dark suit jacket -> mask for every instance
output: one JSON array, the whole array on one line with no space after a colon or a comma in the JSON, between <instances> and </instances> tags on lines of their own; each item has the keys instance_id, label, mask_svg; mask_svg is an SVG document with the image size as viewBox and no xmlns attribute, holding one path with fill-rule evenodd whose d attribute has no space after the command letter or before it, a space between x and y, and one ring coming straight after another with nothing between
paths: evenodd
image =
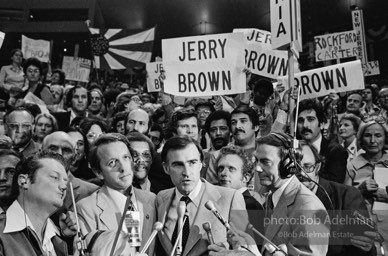
<instances>
[{"instance_id":1,"label":"dark suit jacket","mask_svg":"<svg viewBox=\"0 0 388 256\"><path fill-rule=\"evenodd\" d=\"M263 234L264 232L264 209L262 205L252 196L248 190L246 190L241 194L243 195L246 207L248 213L249 221L254 227L256 229ZM256 242L260 249L261 247L259 246L263 245L263 239L255 233L253 238L254 238Z\"/></svg>"},{"instance_id":2,"label":"dark suit jacket","mask_svg":"<svg viewBox=\"0 0 388 256\"><path fill-rule=\"evenodd\" d=\"M119 209L118 203L112 200L112 199L105 185L94 193L78 202L77 207L79 218L81 231L85 234L97 230L117 230L121 216L122 216L123 209ZM142 249L152 232L156 217L155 205L155 194L144 190L133 188L136 199L139 212L143 221L141 226L142 230L142 246L139 248ZM152 256L154 251L154 245L152 244L147 251L148 255Z\"/></svg>"},{"instance_id":3,"label":"dark suit jacket","mask_svg":"<svg viewBox=\"0 0 388 256\"><path fill-rule=\"evenodd\" d=\"M67 112L55 112L51 113L56 119L58 124L58 128L59 130L63 130L69 127L70 125L70 120L71 112L69 111L65 111Z\"/></svg>"},{"instance_id":4,"label":"dark suit jacket","mask_svg":"<svg viewBox=\"0 0 388 256\"><path fill-rule=\"evenodd\" d=\"M277 245L286 244L289 255L300 255L325 256L328 250L328 246L330 227L330 221L327 221L328 214L324 206L320 200L293 175L290 182L285 188L277 204L273 210L273 213L270 219L266 219L265 232L265 236L270 240ZM272 255L263 248L264 255Z\"/></svg>"},{"instance_id":5,"label":"dark suit jacket","mask_svg":"<svg viewBox=\"0 0 388 256\"><path fill-rule=\"evenodd\" d=\"M206 209L205 204L209 200L213 201L219 212L228 222L233 222L237 229L247 232L248 218L243 198L241 194L235 190L216 186L202 180L202 196L193 223L190 228L190 233L182 256L188 256L208 255L207 245L209 245L207 235L202 226L203 222L210 222L215 243L227 243L226 229L214 215L212 212ZM164 224L170 207L175 195L175 188L170 189L159 192L156 199L156 205L158 220ZM173 246L170 239L163 230L168 228L173 231L174 227L167 227L166 224L161 232L159 232L159 240L165 251L169 256Z\"/></svg>"},{"instance_id":6,"label":"dark suit jacket","mask_svg":"<svg viewBox=\"0 0 388 256\"><path fill-rule=\"evenodd\" d=\"M20 152L23 156L25 158L26 158L35 154L40 151L41 147L41 145L35 142L31 139L29 144L28 145L24 150Z\"/></svg>"},{"instance_id":7,"label":"dark suit jacket","mask_svg":"<svg viewBox=\"0 0 388 256\"><path fill-rule=\"evenodd\" d=\"M30 228L25 229L21 231L9 233L4 234L3 231L5 227L6 218L6 214L0 214L0 255L5 256L14 256L18 255L39 256L44 255L41 247L41 243L34 233ZM68 255L66 243L57 236L55 236L51 239L57 256L66 256Z\"/></svg>"},{"instance_id":8,"label":"dark suit jacket","mask_svg":"<svg viewBox=\"0 0 388 256\"><path fill-rule=\"evenodd\" d=\"M322 202L328 211L331 218L336 217L340 217L344 218L347 214L351 214L355 209L365 216L368 216L368 211L364 200L359 190L353 187L326 180L320 177L319 182L320 187L317 190L316 195ZM361 255L375 255L376 251L374 247L370 252L365 252L358 248L351 245L350 244L348 239L334 238L336 236L332 235L329 241L329 249L327 255L333 256ZM343 225L335 225L333 221L331 227L331 232L340 232L344 234L348 231ZM328 194L324 193L324 189ZM336 210L340 210L337 213Z\"/></svg>"},{"instance_id":9,"label":"dark suit jacket","mask_svg":"<svg viewBox=\"0 0 388 256\"><path fill-rule=\"evenodd\" d=\"M347 169L346 170L348 154L346 150L341 145L336 142L332 141L331 142L322 137L320 152L319 154L325 158L323 169L321 167L320 175L321 177L332 181L337 182L342 184L344 182Z\"/></svg>"}]
</instances>

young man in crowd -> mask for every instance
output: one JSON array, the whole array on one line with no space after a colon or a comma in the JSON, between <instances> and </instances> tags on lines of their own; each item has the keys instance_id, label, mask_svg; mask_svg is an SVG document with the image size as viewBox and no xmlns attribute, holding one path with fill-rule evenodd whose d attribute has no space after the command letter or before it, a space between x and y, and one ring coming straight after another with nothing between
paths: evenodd
<instances>
[{"instance_id":1,"label":"young man in crowd","mask_svg":"<svg viewBox=\"0 0 388 256\"><path fill-rule=\"evenodd\" d=\"M178 235L176 229L178 216L177 211L178 205L181 200L185 202L188 216L184 225L184 235L182 237L182 251L183 255L198 255L207 254L207 247L209 243L206 238L206 233L202 225L206 221L212 223L213 236L215 243L222 243L227 245L226 230L223 226L216 218L211 211L205 210L205 204L209 200L213 202L222 216L226 217L228 222L233 222L237 229L247 231L248 218L243 198L240 192L234 190L213 185L200 178L200 173L202 166L203 155L202 150L196 141L186 136L177 136L168 140L163 149L162 155L163 165L166 171L171 177L175 187L167 190L162 191L157 195L156 204L158 215L158 221L164 223L163 232L159 232L159 239L165 252L170 253Z\"/></svg>"},{"instance_id":2,"label":"young man in crowd","mask_svg":"<svg viewBox=\"0 0 388 256\"><path fill-rule=\"evenodd\" d=\"M15 169L21 158L20 154L19 154L12 150L8 149L0 149L0 213L3 213L9 206L12 202L14 198L12 198L11 190L12 184L12 179L15 173Z\"/></svg>"},{"instance_id":3,"label":"young man in crowd","mask_svg":"<svg viewBox=\"0 0 388 256\"><path fill-rule=\"evenodd\" d=\"M117 230L127 200L130 200L129 210L133 216L138 215L139 227L139 234L142 241L140 251L151 234L156 217L156 213L154 207L155 195L145 190L140 190L132 186L134 174L134 165L132 156L130 152L130 146L128 141L124 135L116 133L102 134L95 142L90 152L90 159L91 167L98 177L104 180L104 185L98 190L89 196L79 201L76 206L79 214L80 225L82 233L85 234L97 230ZM154 246L152 245L147 251L147 255L153 255ZM126 229L125 224L122 228Z\"/></svg>"},{"instance_id":4,"label":"young man in crowd","mask_svg":"<svg viewBox=\"0 0 388 256\"><path fill-rule=\"evenodd\" d=\"M332 141L329 141L322 136L321 129L326 120L324 114L321 104L314 99L307 99L300 102L297 120L297 133L302 139L311 144L317 149L319 154L324 158L324 167L321 171L320 176L328 180L334 181L339 183L343 183L345 178L348 154L346 150L336 142ZM295 116L295 109L294 114Z\"/></svg>"},{"instance_id":5,"label":"young man in crowd","mask_svg":"<svg viewBox=\"0 0 388 256\"><path fill-rule=\"evenodd\" d=\"M209 167L206 173L206 180L213 184L217 184L217 177L216 162L219 155L220 149L228 145L230 141L230 125L231 117L230 113L222 110L218 110L210 114L206 120L205 129L209 135L211 142L211 147L203 151L210 153Z\"/></svg>"}]
</instances>

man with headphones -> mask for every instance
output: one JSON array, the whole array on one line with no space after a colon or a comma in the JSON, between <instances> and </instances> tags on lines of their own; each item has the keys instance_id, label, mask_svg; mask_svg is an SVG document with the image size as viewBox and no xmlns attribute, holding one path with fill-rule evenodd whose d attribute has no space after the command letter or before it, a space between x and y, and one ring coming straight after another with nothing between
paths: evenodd
<instances>
[{"instance_id":1,"label":"man with headphones","mask_svg":"<svg viewBox=\"0 0 388 256\"><path fill-rule=\"evenodd\" d=\"M328 248L330 225L328 214L324 206L318 198L298 180L296 176L300 169L300 161L302 154L292 148L292 144L291 137L283 133L272 133L265 136L261 137L256 141L257 145L255 154L257 159L256 171L259 177L261 185L266 186L270 191L264 208L266 215L264 219L265 236L276 245L286 244L289 255L326 255ZM263 248L262 255L267 255L270 253Z\"/></svg>"}]
</instances>

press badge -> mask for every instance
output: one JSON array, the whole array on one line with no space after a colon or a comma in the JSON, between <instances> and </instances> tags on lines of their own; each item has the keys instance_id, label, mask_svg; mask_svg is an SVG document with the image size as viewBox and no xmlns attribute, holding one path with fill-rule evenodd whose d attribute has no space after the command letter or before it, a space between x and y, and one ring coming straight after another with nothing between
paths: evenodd
<instances>
[{"instance_id":1,"label":"press badge","mask_svg":"<svg viewBox=\"0 0 388 256\"><path fill-rule=\"evenodd\" d=\"M129 243L131 247L140 247L141 245L141 240L140 221L140 212L138 211L127 211L125 217L125 225L127 229L129 241Z\"/></svg>"}]
</instances>

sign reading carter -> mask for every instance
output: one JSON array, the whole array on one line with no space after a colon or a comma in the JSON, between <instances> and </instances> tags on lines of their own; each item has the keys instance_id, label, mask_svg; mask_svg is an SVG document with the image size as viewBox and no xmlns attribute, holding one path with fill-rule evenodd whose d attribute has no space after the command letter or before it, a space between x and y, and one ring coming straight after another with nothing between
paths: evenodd
<instances>
[{"instance_id":1,"label":"sign reading carter","mask_svg":"<svg viewBox=\"0 0 388 256\"><path fill-rule=\"evenodd\" d=\"M162 40L163 66L166 76L164 83L164 91L170 94L189 97L223 95L241 93L246 92L246 76L243 70L245 66L244 55L244 34L240 33L231 33L227 34L219 34L200 36L179 38Z\"/></svg>"},{"instance_id":2,"label":"sign reading carter","mask_svg":"<svg viewBox=\"0 0 388 256\"><path fill-rule=\"evenodd\" d=\"M295 74L294 81L294 86L301 86L301 93L300 100L311 98L314 98L326 95L334 90L336 93L348 91L365 89L363 73L360 60L355 60L357 61L348 62L307 71L298 73ZM287 84L287 77L281 77L278 81Z\"/></svg>"},{"instance_id":3,"label":"sign reading carter","mask_svg":"<svg viewBox=\"0 0 388 256\"><path fill-rule=\"evenodd\" d=\"M341 32L337 33L318 36L314 37L315 53L316 61L323 61L335 59L339 59L353 57L359 56L358 55L357 35L355 31L347 31L345 32Z\"/></svg>"}]
</instances>

